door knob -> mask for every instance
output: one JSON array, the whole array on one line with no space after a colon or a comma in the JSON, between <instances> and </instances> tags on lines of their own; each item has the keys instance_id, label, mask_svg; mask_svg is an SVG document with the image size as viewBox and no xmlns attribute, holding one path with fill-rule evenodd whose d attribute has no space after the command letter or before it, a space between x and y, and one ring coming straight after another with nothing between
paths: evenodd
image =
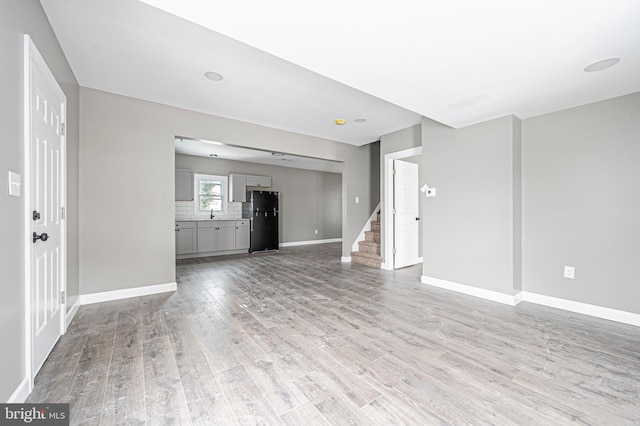
<instances>
[{"instance_id":1,"label":"door knob","mask_svg":"<svg viewBox=\"0 0 640 426\"><path fill-rule=\"evenodd\" d=\"M39 239L44 242L47 241L48 237L48 235L47 233L43 233L40 235L39 235L35 232L33 232L33 243L36 243L38 239Z\"/></svg>"},{"instance_id":2,"label":"door knob","mask_svg":"<svg viewBox=\"0 0 640 426\"><path fill-rule=\"evenodd\" d=\"M416 217L415 220L418 221L421 219L418 217Z\"/></svg>"}]
</instances>

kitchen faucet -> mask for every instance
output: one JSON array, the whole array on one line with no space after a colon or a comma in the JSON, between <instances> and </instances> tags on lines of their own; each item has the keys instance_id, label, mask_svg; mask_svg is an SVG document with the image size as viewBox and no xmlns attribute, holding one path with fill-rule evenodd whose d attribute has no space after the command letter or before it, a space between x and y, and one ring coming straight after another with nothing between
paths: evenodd
<instances>
[{"instance_id":1,"label":"kitchen faucet","mask_svg":"<svg viewBox=\"0 0 640 426\"><path fill-rule=\"evenodd\" d=\"M212 219L216 216L213 214L213 209L211 209L210 218L211 219Z\"/></svg>"}]
</instances>

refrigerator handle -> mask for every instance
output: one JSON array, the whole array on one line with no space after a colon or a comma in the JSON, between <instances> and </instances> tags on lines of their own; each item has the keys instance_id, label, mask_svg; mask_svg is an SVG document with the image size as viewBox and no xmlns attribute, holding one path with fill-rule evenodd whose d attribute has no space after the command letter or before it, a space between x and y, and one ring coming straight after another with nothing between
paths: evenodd
<instances>
[{"instance_id":1,"label":"refrigerator handle","mask_svg":"<svg viewBox=\"0 0 640 426\"><path fill-rule=\"evenodd\" d=\"M252 220L250 220L251 225L250 228L250 232L253 232L254 230L254 221Z\"/></svg>"}]
</instances>

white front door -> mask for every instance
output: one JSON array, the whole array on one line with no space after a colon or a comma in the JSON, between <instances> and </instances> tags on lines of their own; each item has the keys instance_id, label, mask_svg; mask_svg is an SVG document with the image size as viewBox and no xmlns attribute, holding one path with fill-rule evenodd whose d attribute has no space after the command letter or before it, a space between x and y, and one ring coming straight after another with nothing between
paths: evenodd
<instances>
[{"instance_id":1,"label":"white front door","mask_svg":"<svg viewBox=\"0 0 640 426\"><path fill-rule=\"evenodd\" d=\"M28 243L31 247L30 264L31 336L33 344L32 353L33 379L64 330L65 305L64 298L65 285L64 262L65 258L63 217L65 153L64 123L66 107L66 98L33 44L27 39L24 46L29 52L27 68L28 113L29 176L28 215L31 224Z\"/></svg>"},{"instance_id":2,"label":"white front door","mask_svg":"<svg viewBox=\"0 0 640 426\"><path fill-rule=\"evenodd\" d=\"M419 165L399 160L394 160L394 207L395 211L394 218L394 268L401 268L419 263L419 200L418 181Z\"/></svg>"}]
</instances>

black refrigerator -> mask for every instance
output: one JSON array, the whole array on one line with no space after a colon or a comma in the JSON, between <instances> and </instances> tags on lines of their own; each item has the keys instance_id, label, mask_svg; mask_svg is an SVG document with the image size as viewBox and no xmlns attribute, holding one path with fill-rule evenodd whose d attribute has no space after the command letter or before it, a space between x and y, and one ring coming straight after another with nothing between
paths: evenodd
<instances>
[{"instance_id":1,"label":"black refrigerator","mask_svg":"<svg viewBox=\"0 0 640 426\"><path fill-rule=\"evenodd\" d=\"M243 203L243 218L250 219L250 247L249 252L279 250L279 238L278 223L279 219L278 202L278 192L272 191L259 191L247 191L246 202Z\"/></svg>"}]
</instances>

